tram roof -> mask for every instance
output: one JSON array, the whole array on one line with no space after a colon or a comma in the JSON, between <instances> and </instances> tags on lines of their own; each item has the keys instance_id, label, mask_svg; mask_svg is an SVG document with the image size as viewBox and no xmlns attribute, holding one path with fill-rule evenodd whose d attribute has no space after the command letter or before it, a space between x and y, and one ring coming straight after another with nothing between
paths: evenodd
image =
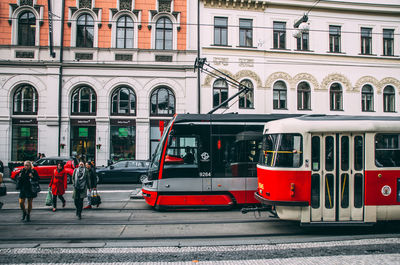
<instances>
[{"instance_id":1,"label":"tram roof","mask_svg":"<svg viewBox=\"0 0 400 265\"><path fill-rule=\"evenodd\" d=\"M297 117L301 115L291 114L244 114L231 113L227 114L178 114L176 115L174 123L198 123L219 122L217 123L223 122L232 123L230 122L249 123L263 123L279 119L280 119Z\"/></svg>"},{"instance_id":2,"label":"tram roof","mask_svg":"<svg viewBox=\"0 0 400 265\"><path fill-rule=\"evenodd\" d=\"M400 131L400 116L359 116L337 115L303 115L303 116L268 122L264 128L268 129L268 133L293 133L316 132L361 132L359 133L368 132L387 132Z\"/></svg>"}]
</instances>

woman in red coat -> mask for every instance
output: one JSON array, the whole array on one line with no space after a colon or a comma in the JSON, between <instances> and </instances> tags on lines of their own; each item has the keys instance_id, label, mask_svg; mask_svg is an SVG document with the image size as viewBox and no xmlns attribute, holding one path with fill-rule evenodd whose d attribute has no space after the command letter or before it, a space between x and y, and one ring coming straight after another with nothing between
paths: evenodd
<instances>
[{"instance_id":1,"label":"woman in red coat","mask_svg":"<svg viewBox=\"0 0 400 265\"><path fill-rule=\"evenodd\" d=\"M64 208L66 204L66 202L63 196L65 193L66 188L67 190L67 173L64 169L64 166L62 162L58 162L57 167L54 171L53 176L49 185L51 188L52 193L53 197L53 212L57 211L56 210L57 204L57 196L62 202Z\"/></svg>"}]
</instances>

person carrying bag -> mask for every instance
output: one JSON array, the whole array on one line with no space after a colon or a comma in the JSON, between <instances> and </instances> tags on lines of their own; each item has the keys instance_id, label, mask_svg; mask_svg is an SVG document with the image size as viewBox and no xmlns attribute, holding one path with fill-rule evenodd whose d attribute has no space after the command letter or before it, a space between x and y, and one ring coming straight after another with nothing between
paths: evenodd
<instances>
[{"instance_id":1,"label":"person carrying bag","mask_svg":"<svg viewBox=\"0 0 400 265\"><path fill-rule=\"evenodd\" d=\"M61 200L62 204L63 209L64 208L66 204L66 202L63 196L65 193L66 188L67 190L67 173L64 169L64 165L60 160L57 164L57 168L54 170L52 179L51 180L49 186L50 189L51 187L52 198L53 210L51 211L55 212L57 208L57 197Z\"/></svg>"},{"instance_id":2,"label":"person carrying bag","mask_svg":"<svg viewBox=\"0 0 400 265\"><path fill-rule=\"evenodd\" d=\"M37 197L37 193L40 192L39 179L38 173L32 166L32 161L24 161L24 167L20 173L17 177L17 185L20 191L19 197L19 201L20 207L22 211L22 221L26 219L27 222L30 222L30 214L32 210L33 199ZM28 209L26 210L25 206L25 202L26 198L28 201Z\"/></svg>"},{"instance_id":3,"label":"person carrying bag","mask_svg":"<svg viewBox=\"0 0 400 265\"><path fill-rule=\"evenodd\" d=\"M88 176L88 171L85 167L83 162L79 162L79 167L75 169L72 177L74 190L73 191L73 197L76 208L76 215L80 220L82 217L83 201L86 196L87 196Z\"/></svg>"},{"instance_id":4,"label":"person carrying bag","mask_svg":"<svg viewBox=\"0 0 400 265\"><path fill-rule=\"evenodd\" d=\"M93 205L94 206L100 207L98 206L102 203L100 197L97 192L97 181L95 169L92 164L91 162L87 162L85 165L88 171L88 193L87 191L88 205L83 209L91 209Z\"/></svg>"}]
</instances>

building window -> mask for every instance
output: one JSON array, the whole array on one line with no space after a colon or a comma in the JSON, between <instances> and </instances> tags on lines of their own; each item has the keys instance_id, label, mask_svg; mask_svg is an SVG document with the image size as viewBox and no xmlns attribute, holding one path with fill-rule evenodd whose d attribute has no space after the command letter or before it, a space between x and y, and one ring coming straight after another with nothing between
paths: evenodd
<instances>
[{"instance_id":1,"label":"building window","mask_svg":"<svg viewBox=\"0 0 400 265\"><path fill-rule=\"evenodd\" d=\"M361 54L369 55L372 54L372 29L370 28L361 28Z\"/></svg>"},{"instance_id":2,"label":"building window","mask_svg":"<svg viewBox=\"0 0 400 265\"><path fill-rule=\"evenodd\" d=\"M384 112L395 112L395 90L393 86L392 86L389 85L384 88L383 93Z\"/></svg>"},{"instance_id":3,"label":"building window","mask_svg":"<svg viewBox=\"0 0 400 265\"><path fill-rule=\"evenodd\" d=\"M366 112L370 111L374 111L374 102L373 98L374 96L373 89L371 85L364 85L362 88L362 111Z\"/></svg>"},{"instance_id":4,"label":"building window","mask_svg":"<svg viewBox=\"0 0 400 265\"><path fill-rule=\"evenodd\" d=\"M26 11L21 14L18 19L18 45L27 46L35 46L36 23L36 19L33 13L29 11Z\"/></svg>"},{"instance_id":5,"label":"building window","mask_svg":"<svg viewBox=\"0 0 400 265\"><path fill-rule=\"evenodd\" d=\"M96 94L92 88L87 86L82 86L75 89L75 90L72 95L71 105L71 114L74 115L95 115L96 113Z\"/></svg>"},{"instance_id":6,"label":"building window","mask_svg":"<svg viewBox=\"0 0 400 265\"><path fill-rule=\"evenodd\" d=\"M214 45L218 45L225 46L227 45L228 35L228 18L224 17L215 17L214 20Z\"/></svg>"},{"instance_id":7,"label":"building window","mask_svg":"<svg viewBox=\"0 0 400 265\"><path fill-rule=\"evenodd\" d=\"M330 110L333 111L343 110L343 106L342 87L339 83L333 83L330 87Z\"/></svg>"},{"instance_id":8,"label":"building window","mask_svg":"<svg viewBox=\"0 0 400 265\"><path fill-rule=\"evenodd\" d=\"M246 109L250 109L254 108L254 88L253 84L249 79L248 81L247 79L240 82L241 84L246 86L251 89L245 94L245 93L240 94L239 97L239 108Z\"/></svg>"},{"instance_id":9,"label":"building window","mask_svg":"<svg viewBox=\"0 0 400 265\"><path fill-rule=\"evenodd\" d=\"M297 42L297 50L308 51L309 49L309 33L307 32L303 32L300 37L296 38Z\"/></svg>"},{"instance_id":10,"label":"building window","mask_svg":"<svg viewBox=\"0 0 400 265\"><path fill-rule=\"evenodd\" d=\"M171 20L168 18L164 17L157 20L156 25L156 49L158 49L163 50L172 49L173 37L173 29Z\"/></svg>"},{"instance_id":11,"label":"building window","mask_svg":"<svg viewBox=\"0 0 400 265\"><path fill-rule=\"evenodd\" d=\"M151 113L149 113L153 116L170 116L175 114L175 97L171 90L169 88L165 87L160 87L153 91L150 101L151 107Z\"/></svg>"},{"instance_id":12,"label":"building window","mask_svg":"<svg viewBox=\"0 0 400 265\"><path fill-rule=\"evenodd\" d=\"M392 56L394 55L393 51L394 43L394 30L390 29L383 29L383 55L388 56Z\"/></svg>"},{"instance_id":13,"label":"building window","mask_svg":"<svg viewBox=\"0 0 400 265\"><path fill-rule=\"evenodd\" d=\"M38 110L38 95L35 89L30 85L23 85L16 89L13 99L13 114L20 115L36 115Z\"/></svg>"},{"instance_id":14,"label":"building window","mask_svg":"<svg viewBox=\"0 0 400 265\"><path fill-rule=\"evenodd\" d=\"M136 127L134 123L126 126L111 125L110 130L111 137L110 156L111 162L115 162L123 160L134 160L136 157ZM110 121L113 123L113 120Z\"/></svg>"},{"instance_id":15,"label":"building window","mask_svg":"<svg viewBox=\"0 0 400 265\"><path fill-rule=\"evenodd\" d=\"M239 45L243 47L252 47L253 45L253 33L252 20L250 19L239 19Z\"/></svg>"},{"instance_id":16,"label":"building window","mask_svg":"<svg viewBox=\"0 0 400 265\"><path fill-rule=\"evenodd\" d=\"M219 105L223 102L228 99L228 85L226 81L222 79L219 79L215 81L213 85L213 107L215 107ZM222 106L224 107L228 107L228 105L226 104Z\"/></svg>"},{"instance_id":17,"label":"building window","mask_svg":"<svg viewBox=\"0 0 400 265\"><path fill-rule=\"evenodd\" d=\"M117 24L117 32L116 47L119 48L133 48L134 27L134 24L132 18L128 16L123 16L118 19Z\"/></svg>"},{"instance_id":18,"label":"building window","mask_svg":"<svg viewBox=\"0 0 400 265\"><path fill-rule=\"evenodd\" d=\"M112 104L111 109L111 115L136 115L136 96L134 92L131 88L123 86L116 89L113 93L111 97Z\"/></svg>"},{"instance_id":19,"label":"building window","mask_svg":"<svg viewBox=\"0 0 400 265\"><path fill-rule=\"evenodd\" d=\"M37 157L38 145L38 128L37 124L13 124L12 129L12 145L11 160L14 161L27 161L25 160L35 161Z\"/></svg>"},{"instance_id":20,"label":"building window","mask_svg":"<svg viewBox=\"0 0 400 265\"><path fill-rule=\"evenodd\" d=\"M274 84L273 89L273 108L276 109L286 109L287 107L287 89L286 84L282 81L278 81Z\"/></svg>"},{"instance_id":21,"label":"building window","mask_svg":"<svg viewBox=\"0 0 400 265\"><path fill-rule=\"evenodd\" d=\"M330 52L339 53L341 52L341 27L339 26L329 26L329 50Z\"/></svg>"},{"instance_id":22,"label":"building window","mask_svg":"<svg viewBox=\"0 0 400 265\"><path fill-rule=\"evenodd\" d=\"M311 110L311 90L310 85L306 82L300 82L297 88L297 100L298 110Z\"/></svg>"},{"instance_id":23,"label":"building window","mask_svg":"<svg viewBox=\"0 0 400 265\"><path fill-rule=\"evenodd\" d=\"M284 22L273 22L273 48L276 49L285 49L286 47L286 23Z\"/></svg>"},{"instance_id":24,"label":"building window","mask_svg":"<svg viewBox=\"0 0 400 265\"><path fill-rule=\"evenodd\" d=\"M94 22L93 17L88 14L84 14L80 16L79 15L77 22L77 30L76 43L76 47L84 47L91 48L93 47L94 39Z\"/></svg>"}]
</instances>

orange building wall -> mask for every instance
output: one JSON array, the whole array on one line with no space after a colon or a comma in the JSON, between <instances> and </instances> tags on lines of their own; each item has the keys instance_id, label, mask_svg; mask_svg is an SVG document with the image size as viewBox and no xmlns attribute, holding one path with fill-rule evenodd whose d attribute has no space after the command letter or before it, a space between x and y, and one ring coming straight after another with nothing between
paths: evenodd
<instances>
[{"instance_id":1,"label":"orange building wall","mask_svg":"<svg viewBox=\"0 0 400 265\"><path fill-rule=\"evenodd\" d=\"M149 10L155 10L157 5L157 0L135 0L135 9L141 10L142 14L142 28L138 32L138 36L134 36L138 39L138 49L151 49L151 42L152 30L156 30L153 24L151 30L148 29L149 14ZM98 48L110 48L113 40L111 40L111 30L108 26L110 12L109 9L117 7L117 0L95 0L95 8L101 8L102 16L102 27L98 29ZM9 1L0 1L0 45L11 45L11 32L12 26L8 24L9 8L9 3L17 3L17 0L11 0ZM177 34L177 50L186 50L187 15L186 13L187 7L187 0L175 0L174 5L174 11L180 12L181 24L181 29ZM44 6L43 15L44 15L43 24L40 28L40 46L48 46L49 31L48 30L48 15L47 0L38 0L36 4ZM69 7L76 7L76 0L65 0L65 14L64 37L64 46L69 47L71 42L71 28L67 24L68 21Z\"/></svg>"},{"instance_id":2,"label":"orange building wall","mask_svg":"<svg viewBox=\"0 0 400 265\"><path fill-rule=\"evenodd\" d=\"M150 0L152 1L144 0L137 0L135 3L135 8L141 10L142 10L142 28L138 33L138 48L141 49L150 49L151 47L151 30L148 29L149 14L149 10L156 10L156 0ZM154 25L152 25L152 30L154 30Z\"/></svg>"},{"instance_id":3,"label":"orange building wall","mask_svg":"<svg viewBox=\"0 0 400 265\"><path fill-rule=\"evenodd\" d=\"M10 45L11 43L11 27L8 22L9 12L9 3L4 1L0 1L0 45ZM16 2L16 0L11 2L11 3Z\"/></svg>"}]
</instances>

